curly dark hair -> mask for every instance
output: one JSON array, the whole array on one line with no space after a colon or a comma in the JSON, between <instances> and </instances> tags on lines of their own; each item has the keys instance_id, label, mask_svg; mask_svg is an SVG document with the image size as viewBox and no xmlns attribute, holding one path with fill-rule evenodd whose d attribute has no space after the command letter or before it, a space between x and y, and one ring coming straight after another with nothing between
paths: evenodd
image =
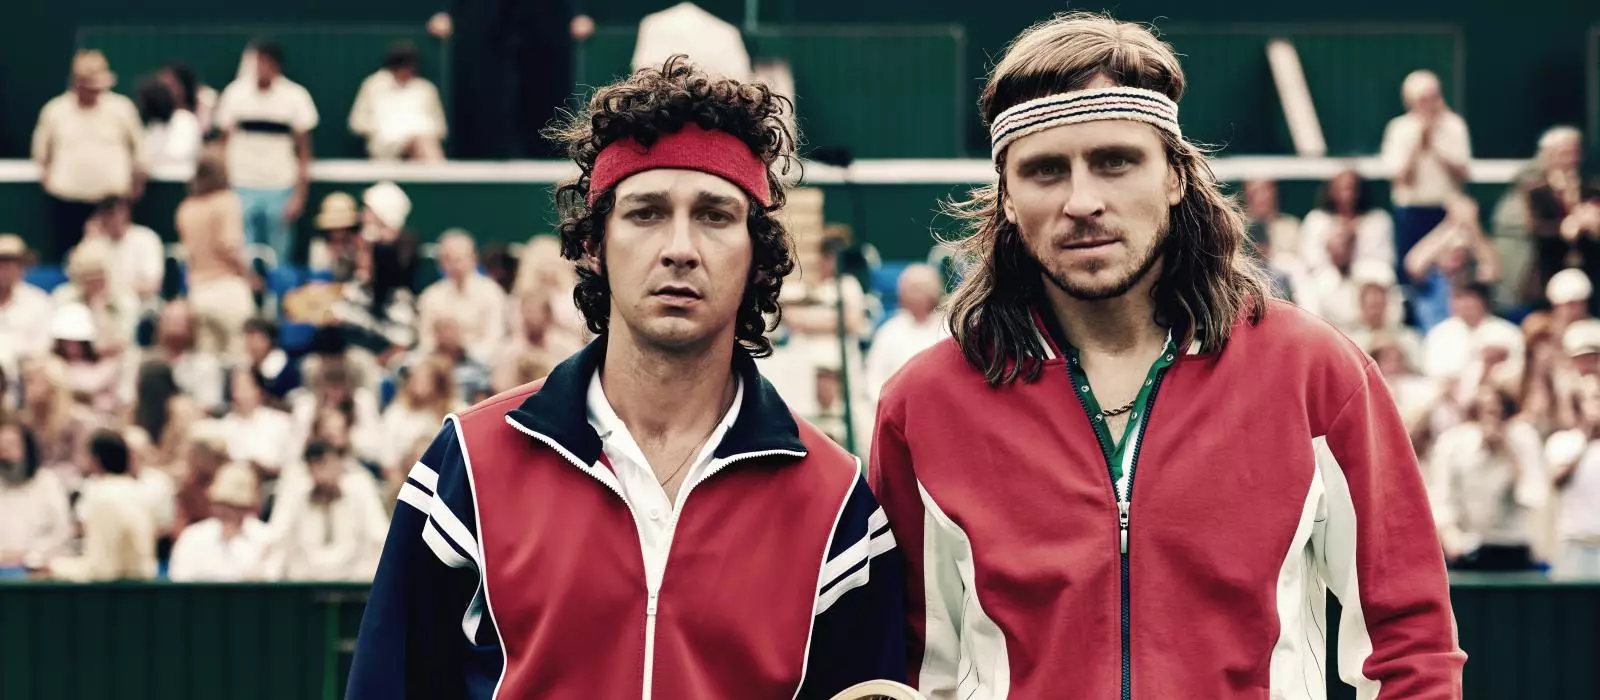
<instances>
[{"instance_id":1,"label":"curly dark hair","mask_svg":"<svg viewBox=\"0 0 1600 700\"><path fill-rule=\"evenodd\" d=\"M785 203L784 187L771 166L777 163L784 174L794 161L796 140L782 117L792 112L791 101L762 85L709 76L680 55L668 59L660 68L641 69L625 80L597 89L584 110L548 132L549 137L567 145L568 154L581 170L577 179L562 183L555 192L562 256L577 263L578 282L573 295L590 331L604 335L609 327L610 293L603 262L597 270L585 262L586 252L601 257L605 223L615 204L613 192L602 193L591 206L588 202L591 175L599 152L611 143L631 138L648 147L662 135L677 132L691 122L704 129L725 131L741 139L767 166L771 206L763 206L751 198L747 222L753 244L752 263L736 323L736 341L755 358L772 354L772 342L764 335L775 327L781 315L778 299L783 279L794 270L792 240L775 214Z\"/></svg>"}]
</instances>

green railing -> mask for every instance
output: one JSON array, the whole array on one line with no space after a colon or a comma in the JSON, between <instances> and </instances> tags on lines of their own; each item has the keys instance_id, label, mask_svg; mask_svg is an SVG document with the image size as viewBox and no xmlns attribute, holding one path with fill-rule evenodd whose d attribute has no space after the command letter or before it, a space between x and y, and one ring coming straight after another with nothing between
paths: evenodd
<instances>
[{"instance_id":1,"label":"green railing","mask_svg":"<svg viewBox=\"0 0 1600 700\"><path fill-rule=\"evenodd\" d=\"M50 583L0 582L0 699L27 700L335 700L343 695L366 589L350 585L209 585L133 583L86 586ZM1600 694L1600 582L1556 584L1535 576L1456 576L1451 593L1462 645L1470 656L1465 675L1466 699L1589 700ZM1353 691L1336 680L1336 652L1329 644L1329 698L1355 698ZM1330 612L1330 640L1336 633L1337 605Z\"/></svg>"}]
</instances>

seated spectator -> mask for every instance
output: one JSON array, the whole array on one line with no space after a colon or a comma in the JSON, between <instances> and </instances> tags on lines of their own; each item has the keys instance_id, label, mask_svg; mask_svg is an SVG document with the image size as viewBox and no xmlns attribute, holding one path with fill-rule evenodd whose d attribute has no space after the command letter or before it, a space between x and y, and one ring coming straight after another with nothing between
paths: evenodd
<instances>
[{"instance_id":1,"label":"seated spectator","mask_svg":"<svg viewBox=\"0 0 1600 700\"><path fill-rule=\"evenodd\" d=\"M418 301L421 335L418 349L429 353L438 345L434 333L443 317L453 319L460 334L460 340L472 357L485 362L492 359L503 338L506 300L506 293L493 281L479 272L474 241L465 231L453 230L442 235L438 247L438 261L444 277L424 290Z\"/></svg>"},{"instance_id":2,"label":"seated spectator","mask_svg":"<svg viewBox=\"0 0 1600 700\"><path fill-rule=\"evenodd\" d=\"M227 436L219 421L202 419L191 426L188 439L181 448L181 459L175 470L178 481L174 527L179 534L190 525L210 517L211 511L209 492L220 469L228 463Z\"/></svg>"},{"instance_id":3,"label":"seated spectator","mask_svg":"<svg viewBox=\"0 0 1600 700\"><path fill-rule=\"evenodd\" d=\"M433 329L434 346L431 352L418 352L416 357L437 358L449 369L459 393L458 398L466 404L471 405L488 396L491 384L489 367L469 354L463 341L458 321L452 315L436 318Z\"/></svg>"},{"instance_id":4,"label":"seated spectator","mask_svg":"<svg viewBox=\"0 0 1600 700\"><path fill-rule=\"evenodd\" d=\"M270 570L285 581L372 581L388 529L388 519L381 502L377 484L369 473L349 461L346 454L325 442L313 441L305 449L304 458L310 478L279 492L268 527L272 544L268 558Z\"/></svg>"},{"instance_id":5,"label":"seated spectator","mask_svg":"<svg viewBox=\"0 0 1600 700\"><path fill-rule=\"evenodd\" d=\"M1575 384L1579 383L1562 351L1562 334L1550 313L1535 311L1524 317L1522 325L1525 348L1525 367L1519 393L1522 412L1516 417L1538 429L1542 436L1576 424Z\"/></svg>"},{"instance_id":6,"label":"seated spectator","mask_svg":"<svg viewBox=\"0 0 1600 700\"><path fill-rule=\"evenodd\" d=\"M880 326L874 335L871 348L865 359L865 378L869 395L875 402L883 384L911 358L950 334L945 315L939 308L943 295L944 283L937 270L927 265L917 264L905 267L897 281L898 311Z\"/></svg>"},{"instance_id":7,"label":"seated spectator","mask_svg":"<svg viewBox=\"0 0 1600 700\"><path fill-rule=\"evenodd\" d=\"M198 163L186 197L175 214L175 224L186 255L189 305L204 331L199 338L199 349L211 353L225 353L229 358L237 356L243 324L257 312L251 281L254 276L245 255L241 204L238 196L228 189L229 173L216 152L206 152Z\"/></svg>"},{"instance_id":8,"label":"seated spectator","mask_svg":"<svg viewBox=\"0 0 1600 700\"><path fill-rule=\"evenodd\" d=\"M522 374L519 359L535 355L541 363L554 366L582 348L582 339L556 324L552 300L541 292L532 292L515 299L520 314L519 323L515 324L515 335L495 356L491 372L491 384L498 391L521 385L515 379Z\"/></svg>"},{"instance_id":9,"label":"seated spectator","mask_svg":"<svg viewBox=\"0 0 1600 700\"><path fill-rule=\"evenodd\" d=\"M122 386L124 363L120 358L103 352L96 323L88 308L80 304L69 304L58 309L52 321L50 333L55 343L55 356L60 360L63 382L72 396L103 416L116 415L121 407L119 395Z\"/></svg>"},{"instance_id":10,"label":"seated spectator","mask_svg":"<svg viewBox=\"0 0 1600 700\"><path fill-rule=\"evenodd\" d=\"M298 446L294 441L293 421L288 413L266 404L268 396L258 376L248 368L240 367L229 374L233 409L220 420L226 436L229 462L247 465L254 468L263 482L273 480L298 451Z\"/></svg>"},{"instance_id":11,"label":"seated spectator","mask_svg":"<svg viewBox=\"0 0 1600 700\"><path fill-rule=\"evenodd\" d=\"M1249 223L1254 224L1250 230L1259 233L1260 238L1253 240L1256 245L1266 245L1279 256L1297 257L1301 247L1300 219L1280 212L1277 182L1272 180L1252 180L1245 183L1243 190L1244 207Z\"/></svg>"},{"instance_id":12,"label":"seated spectator","mask_svg":"<svg viewBox=\"0 0 1600 700\"><path fill-rule=\"evenodd\" d=\"M254 374L272 401L284 401L292 390L300 387L302 380L300 360L291 357L277 345L278 329L276 323L264 318L255 318L245 323L243 341L245 365Z\"/></svg>"},{"instance_id":13,"label":"seated spectator","mask_svg":"<svg viewBox=\"0 0 1600 700\"><path fill-rule=\"evenodd\" d=\"M1352 265L1351 279L1355 285L1355 319L1341 328L1359 345L1366 346L1367 338L1380 333L1388 334L1407 355L1407 364L1414 368L1422 361L1422 336L1415 330L1403 324L1403 308L1402 293L1396 283L1392 266L1372 261L1364 261Z\"/></svg>"},{"instance_id":14,"label":"seated spectator","mask_svg":"<svg viewBox=\"0 0 1600 700\"><path fill-rule=\"evenodd\" d=\"M1422 372L1453 386L1445 394L1452 399L1448 418L1437 428L1441 431L1458 420L1460 414L1471 402L1480 384L1488 382L1511 388L1520 386L1525 352L1521 330L1513 324L1490 313L1488 302L1489 288L1479 284L1470 284L1455 290L1451 299L1452 316L1438 324L1426 334L1423 345Z\"/></svg>"},{"instance_id":15,"label":"seated spectator","mask_svg":"<svg viewBox=\"0 0 1600 700\"><path fill-rule=\"evenodd\" d=\"M392 48L385 59L383 68L366 78L359 89L350 113L349 127L352 132L366 139L369 153L374 160L411 160L435 162L444 160L442 143L447 133L446 121L440 96L432 82L418 75L421 57L416 47L408 43L401 43Z\"/></svg>"},{"instance_id":16,"label":"seated spectator","mask_svg":"<svg viewBox=\"0 0 1600 700\"><path fill-rule=\"evenodd\" d=\"M1351 240L1353 261L1370 260L1386 264L1394 269L1395 255L1392 218L1388 212L1369 204L1364 181L1354 169L1346 169L1328 180L1322 187L1317 208L1306 215L1300 227L1300 259L1313 273L1329 264L1328 248L1330 239L1341 238Z\"/></svg>"},{"instance_id":17,"label":"seated spectator","mask_svg":"<svg viewBox=\"0 0 1600 700\"><path fill-rule=\"evenodd\" d=\"M293 228L303 212L310 180L311 147L309 134L318 125L319 114L307 89L283 76L283 48L274 42L257 42L252 45L254 71L225 87L218 101L215 118L217 128L222 132L227 156L226 170L241 207L245 241L270 246L278 264L290 264L294 251Z\"/></svg>"},{"instance_id":18,"label":"seated spectator","mask_svg":"<svg viewBox=\"0 0 1600 700\"><path fill-rule=\"evenodd\" d=\"M1365 280L1358 280L1355 275L1354 238L1342 233L1337 233L1325 241L1326 263L1305 276L1301 285L1294 288L1293 302L1344 330L1352 327L1357 322L1359 290ZM1370 265L1362 266L1364 277L1372 278Z\"/></svg>"},{"instance_id":19,"label":"seated spectator","mask_svg":"<svg viewBox=\"0 0 1600 700\"><path fill-rule=\"evenodd\" d=\"M1452 290L1463 285L1475 283L1492 284L1500 279L1499 256L1483 231L1478 218L1478 207L1472 199L1463 195L1452 199L1444 220L1416 244L1404 258L1404 267L1414 292L1410 300L1419 327L1426 331L1446 317Z\"/></svg>"},{"instance_id":20,"label":"seated spectator","mask_svg":"<svg viewBox=\"0 0 1600 700\"><path fill-rule=\"evenodd\" d=\"M23 280L31 253L21 237L14 234L0 234L0 348L9 348L13 354L12 361L18 361L48 353L51 344L48 335L38 330L48 328L54 305L47 293Z\"/></svg>"},{"instance_id":21,"label":"seated spectator","mask_svg":"<svg viewBox=\"0 0 1600 700\"><path fill-rule=\"evenodd\" d=\"M86 240L71 251L67 268L68 282L57 287L51 295L60 315L62 307L77 305L85 306L91 312L103 354L116 354L134 345L136 331L142 312L141 304L136 295L112 284L111 269L121 262L112 257L113 251L104 240Z\"/></svg>"},{"instance_id":22,"label":"seated spectator","mask_svg":"<svg viewBox=\"0 0 1600 700\"><path fill-rule=\"evenodd\" d=\"M174 545L168 573L170 579L178 582L197 581L229 582L267 579L265 558L270 541L269 529L256 517L260 507L257 479L252 468L241 464L229 464L216 472L215 479L207 491L212 516L184 529Z\"/></svg>"},{"instance_id":23,"label":"seated spectator","mask_svg":"<svg viewBox=\"0 0 1600 700\"><path fill-rule=\"evenodd\" d=\"M0 571L16 569L37 569L65 550L73 537L73 525L67 490L52 473L40 470L39 450L31 431L15 418L0 418Z\"/></svg>"},{"instance_id":24,"label":"seated spectator","mask_svg":"<svg viewBox=\"0 0 1600 700\"><path fill-rule=\"evenodd\" d=\"M143 487L130 472L132 466L127 445L116 431L102 429L96 431L87 442L83 459L87 477L75 506L76 513L83 533L81 555L53 559L49 565L51 575L56 578L81 582L111 581L129 579L153 579L157 574L156 548L157 530L156 521Z\"/></svg>"},{"instance_id":25,"label":"seated spectator","mask_svg":"<svg viewBox=\"0 0 1600 700\"><path fill-rule=\"evenodd\" d=\"M491 382L491 392L497 394L545 378L555 366L543 353L529 352L509 360L509 370L500 365L496 366Z\"/></svg>"},{"instance_id":26,"label":"seated spectator","mask_svg":"<svg viewBox=\"0 0 1600 700\"><path fill-rule=\"evenodd\" d=\"M131 202L124 198L110 198L101 202L94 215L86 225L85 240L103 242L107 250L106 259L115 263L107 266L106 272L111 287L116 293L129 295L138 300L142 308L153 311L159 304L159 297L165 277L166 251L160 236L148 227L131 223Z\"/></svg>"},{"instance_id":27,"label":"seated spectator","mask_svg":"<svg viewBox=\"0 0 1600 700\"><path fill-rule=\"evenodd\" d=\"M333 283L350 282L354 276L362 226L360 209L352 196L344 192L335 191L325 196L314 222L316 228L322 233L322 237L313 240L308 257L310 270L331 273Z\"/></svg>"},{"instance_id":28,"label":"seated spectator","mask_svg":"<svg viewBox=\"0 0 1600 700\"><path fill-rule=\"evenodd\" d=\"M530 238L519 252L516 273L511 292L512 296L519 298L537 294L549 298L553 314L553 325L565 334L579 339L580 344L589 339L583 317L574 300L574 292L577 276L571 261L563 258L559 238L544 233ZM520 334L521 310L518 305L508 305L509 330L512 337Z\"/></svg>"},{"instance_id":29,"label":"seated spectator","mask_svg":"<svg viewBox=\"0 0 1600 700\"><path fill-rule=\"evenodd\" d=\"M22 402L19 414L24 424L29 427L36 441L38 452L38 463L43 470L51 472L71 494L77 492L82 473L74 465L77 448L87 437L97 422L92 410L74 401L66 381L62 363L58 358L47 357L28 361L23 367L22 382Z\"/></svg>"},{"instance_id":30,"label":"seated spectator","mask_svg":"<svg viewBox=\"0 0 1600 700\"><path fill-rule=\"evenodd\" d=\"M1430 415L1439 397L1439 382L1417 373L1415 363L1418 356L1415 351L1407 348L1401 336L1388 331L1378 331L1367 335L1358 343L1375 361L1393 398L1402 421L1420 458L1427 457L1432 439Z\"/></svg>"},{"instance_id":31,"label":"seated spectator","mask_svg":"<svg viewBox=\"0 0 1600 700\"><path fill-rule=\"evenodd\" d=\"M359 240L351 283L342 284L317 323L326 327L336 327L343 342L349 346L370 352L384 365L401 356L417 343L417 308L411 289L416 257L415 239L404 228L410 209L410 200L399 187L389 182L381 182L364 191L363 228Z\"/></svg>"},{"instance_id":32,"label":"seated spectator","mask_svg":"<svg viewBox=\"0 0 1600 700\"><path fill-rule=\"evenodd\" d=\"M1468 421L1441 434L1430 456L1430 493L1445 553L1453 568L1464 570L1510 571L1532 569L1530 513L1543 506L1549 490L1549 478L1544 468L1542 442L1533 426L1510 419L1518 410L1510 394L1494 387L1481 388L1468 412Z\"/></svg>"},{"instance_id":33,"label":"seated spectator","mask_svg":"<svg viewBox=\"0 0 1600 700\"><path fill-rule=\"evenodd\" d=\"M197 351L197 320L187 303L182 300L174 300L163 306L157 320L155 347L151 348L140 370L142 378L152 373L169 373L177 388L192 397L203 411L221 410L223 401L225 376L221 364L213 354Z\"/></svg>"},{"instance_id":34,"label":"seated spectator","mask_svg":"<svg viewBox=\"0 0 1600 700\"><path fill-rule=\"evenodd\" d=\"M377 397L373 391L360 385L347 362L338 356L325 357L310 377L308 385L291 395L289 403L294 426L293 445L304 445L318 438L340 440L351 456L364 463L380 464L384 456L383 442L384 438ZM318 428L328 410L339 414L344 422L342 434L332 436L319 433Z\"/></svg>"},{"instance_id":35,"label":"seated spectator","mask_svg":"<svg viewBox=\"0 0 1600 700\"><path fill-rule=\"evenodd\" d=\"M448 361L441 357L429 356L407 365L400 376L402 383L399 393L384 411L382 417L384 454L380 464L386 472L398 470L404 473L410 470L412 463L404 461L407 451L417 440L437 434L445 416L464 407Z\"/></svg>"},{"instance_id":36,"label":"seated spectator","mask_svg":"<svg viewBox=\"0 0 1600 700\"><path fill-rule=\"evenodd\" d=\"M199 120L191 110L179 108L177 98L171 89L158 78L153 77L141 81L136 92L137 107L144 126L143 148L148 165L155 167L191 166L198 157L203 141Z\"/></svg>"},{"instance_id":37,"label":"seated spectator","mask_svg":"<svg viewBox=\"0 0 1600 700\"><path fill-rule=\"evenodd\" d=\"M1551 276L1545 291L1557 332L1561 332L1572 323L1591 318L1590 306L1593 289L1589 275L1580 269L1567 268Z\"/></svg>"},{"instance_id":38,"label":"seated spectator","mask_svg":"<svg viewBox=\"0 0 1600 700\"><path fill-rule=\"evenodd\" d=\"M1552 577L1562 580L1600 580L1600 382L1592 378L1580 383L1579 423L1576 428L1551 435L1545 446L1545 455L1552 473L1552 483L1560 502L1558 529L1560 545L1551 570Z\"/></svg>"}]
</instances>

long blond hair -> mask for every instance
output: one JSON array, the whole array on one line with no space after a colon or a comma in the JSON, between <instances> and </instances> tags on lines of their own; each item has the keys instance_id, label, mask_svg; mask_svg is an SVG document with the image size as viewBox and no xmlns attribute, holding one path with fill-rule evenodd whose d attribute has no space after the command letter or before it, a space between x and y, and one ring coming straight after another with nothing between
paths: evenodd
<instances>
[{"instance_id":1,"label":"long blond hair","mask_svg":"<svg viewBox=\"0 0 1600 700\"><path fill-rule=\"evenodd\" d=\"M1164 130L1157 130L1163 139L1168 161L1181 180L1183 199L1169 210L1171 229L1162 242L1163 269L1153 288L1157 321L1199 342L1206 353L1220 349L1242 315L1254 324L1264 315L1270 291L1268 277L1246 252L1246 220L1236 201L1221 192L1201 148ZM1014 224L1007 221L1002 206L1004 191L1004 153L997 162L998 183L972 190L967 200L948 203L945 212L966 223L970 236L951 243L969 266L949 305L951 331L969 362L993 385L1037 378L1047 353L1031 315L1043 292L1042 272ZM1120 85L1162 92L1176 102L1183 96L1186 80L1174 50L1145 27L1092 13L1066 13L1031 27L1016 38L993 70L979 103L984 122L991 123L1006 109L1032 99L1083 88L1100 75Z\"/></svg>"}]
</instances>

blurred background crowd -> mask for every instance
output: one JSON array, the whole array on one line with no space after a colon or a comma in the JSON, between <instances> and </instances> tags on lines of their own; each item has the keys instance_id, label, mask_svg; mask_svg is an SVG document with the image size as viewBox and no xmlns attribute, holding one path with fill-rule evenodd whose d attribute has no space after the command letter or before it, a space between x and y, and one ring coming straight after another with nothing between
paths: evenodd
<instances>
[{"instance_id":1,"label":"blurred background crowd","mask_svg":"<svg viewBox=\"0 0 1600 700\"><path fill-rule=\"evenodd\" d=\"M48 228L0 235L0 573L81 581L165 577L175 581L370 580L398 488L446 414L541 376L591 338L571 300L575 276L544 221L530 215L515 243L484 241L465 228L418 229L412 188L403 177L311 194L315 132L346 130L373 161L423 169L473 159L560 157L538 131L575 93L573 47L596 33L594 20L560 3L525 3L491 17L460 8L429 18L425 31L440 42L467 31L492 34L496 52L459 47L450 98L420 70L425 52L415 43L395 43L351 95L317 94L298 83L283 45L264 39L241 46L237 74L200 76L177 55L153 73L122 82L104 51L83 47L66 66L68 89L40 106L30 144ZM1313 207L1286 210L1274 177L1246 177L1237 190L1250 220L1253 251L1274 273L1281 295L1340 328L1379 364L1422 463L1444 549L1457 569L1550 570L1558 576L1600 578L1600 309L1593 282L1600 269L1600 184L1581 129L1550 122L1512 178L1487 200L1469 191L1476 130L1452 105L1437 73L1416 69L1388 86L1387 127L1373 134L1358 157L1321 183ZM878 388L913 355L948 335L940 304L962 272L928 237L928 256L888 258L852 230L862 220L825 215L820 189L801 186L786 213L802 271L785 283L777 352L761 366L794 408L865 458ZM679 51L725 75L764 80L807 104L783 65L751 60L738 27L684 2L640 22L631 65L643 68ZM157 176L187 182L181 200L157 213L163 231L141 224L146 186ZM341 123L322 122L320 104L348 105Z\"/></svg>"}]
</instances>

